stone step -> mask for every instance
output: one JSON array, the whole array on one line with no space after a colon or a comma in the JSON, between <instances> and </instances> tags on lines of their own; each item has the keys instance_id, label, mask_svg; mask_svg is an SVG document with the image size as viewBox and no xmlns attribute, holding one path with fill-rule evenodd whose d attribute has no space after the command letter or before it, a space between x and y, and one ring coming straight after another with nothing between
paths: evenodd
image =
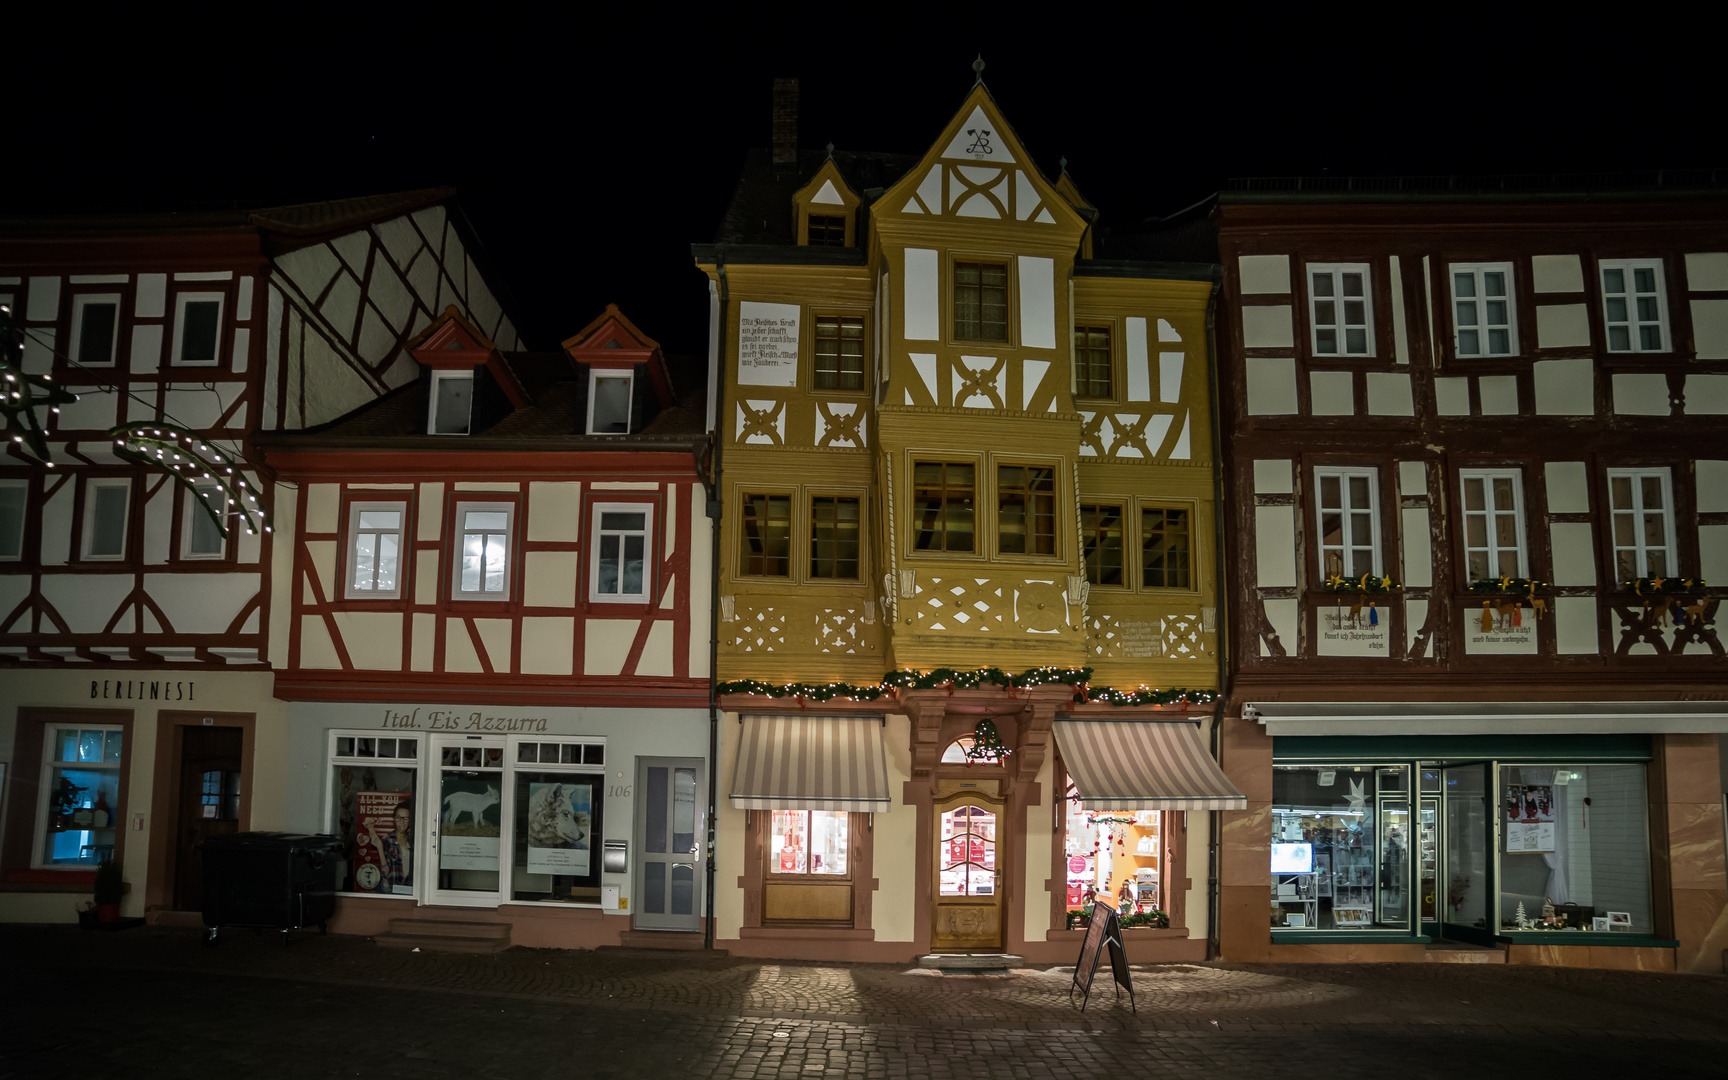
<instances>
[{"instance_id":1,"label":"stone step","mask_svg":"<svg viewBox=\"0 0 1728 1080\"><path fill-rule=\"evenodd\" d=\"M483 937L461 937L444 934L426 935L390 933L373 937L374 944L388 948L429 952L484 954L501 952L510 947L509 938Z\"/></svg>"},{"instance_id":2,"label":"stone step","mask_svg":"<svg viewBox=\"0 0 1728 1080\"><path fill-rule=\"evenodd\" d=\"M989 954L956 954L929 954L919 958L918 963L920 967L963 973L981 971L998 971L1025 966L1024 956L1003 953Z\"/></svg>"},{"instance_id":3,"label":"stone step","mask_svg":"<svg viewBox=\"0 0 1728 1080\"><path fill-rule=\"evenodd\" d=\"M1425 961L1431 963L1494 964L1505 964L1507 960L1506 949L1500 948L1448 945L1438 947L1430 945L1425 952Z\"/></svg>"},{"instance_id":4,"label":"stone step","mask_svg":"<svg viewBox=\"0 0 1728 1080\"><path fill-rule=\"evenodd\" d=\"M631 949L674 951L704 951L704 935L700 932L677 931L626 930L620 933L620 948Z\"/></svg>"},{"instance_id":5,"label":"stone step","mask_svg":"<svg viewBox=\"0 0 1728 1080\"><path fill-rule=\"evenodd\" d=\"M499 939L508 943L511 935L511 924L504 922L417 918L392 918L391 923L391 934L412 936L470 938L477 939Z\"/></svg>"}]
</instances>

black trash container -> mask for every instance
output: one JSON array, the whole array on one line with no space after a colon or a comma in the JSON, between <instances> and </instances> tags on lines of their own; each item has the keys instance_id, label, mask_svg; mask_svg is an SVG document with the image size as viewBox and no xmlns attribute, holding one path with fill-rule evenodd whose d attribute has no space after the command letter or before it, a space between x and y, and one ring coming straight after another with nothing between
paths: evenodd
<instances>
[{"instance_id":1,"label":"black trash container","mask_svg":"<svg viewBox=\"0 0 1728 1080\"><path fill-rule=\"evenodd\" d=\"M285 931L316 925L321 928L334 913L337 870L342 851L341 841L335 836L270 832L253 832L214 836L200 844L204 873L203 918L209 940L214 941L219 927L258 927Z\"/></svg>"}]
</instances>

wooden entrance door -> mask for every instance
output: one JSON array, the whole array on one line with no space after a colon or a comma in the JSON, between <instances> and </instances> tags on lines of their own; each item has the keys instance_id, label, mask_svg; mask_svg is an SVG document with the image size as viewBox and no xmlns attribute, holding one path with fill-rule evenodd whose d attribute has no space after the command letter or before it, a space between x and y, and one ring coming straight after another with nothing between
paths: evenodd
<instances>
[{"instance_id":1,"label":"wooden entrance door","mask_svg":"<svg viewBox=\"0 0 1728 1080\"><path fill-rule=\"evenodd\" d=\"M1003 870L1000 847L1002 803L976 793L964 793L937 802L934 807L935 893L933 901L932 950L953 952L998 951L1003 949L1004 907L1002 899Z\"/></svg>"},{"instance_id":2,"label":"wooden entrance door","mask_svg":"<svg viewBox=\"0 0 1728 1080\"><path fill-rule=\"evenodd\" d=\"M242 728L186 725L182 729L176 831L174 909L184 911L202 910L203 867L198 846L210 837L239 831L242 742Z\"/></svg>"}]
</instances>

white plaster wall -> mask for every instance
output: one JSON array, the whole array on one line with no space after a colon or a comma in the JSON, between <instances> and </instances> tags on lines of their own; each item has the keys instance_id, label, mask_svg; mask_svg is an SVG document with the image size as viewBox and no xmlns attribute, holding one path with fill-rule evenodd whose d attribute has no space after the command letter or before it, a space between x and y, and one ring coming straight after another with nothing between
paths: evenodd
<instances>
[{"instance_id":1,"label":"white plaster wall","mask_svg":"<svg viewBox=\"0 0 1728 1080\"><path fill-rule=\"evenodd\" d=\"M743 920L744 895L737 883L744 873L745 824L747 812L736 808L728 797L735 772L741 736L741 725L738 713L724 712L720 716L719 760L716 772L718 788L715 794L716 816L716 835L714 853L716 865L715 939L734 940L739 938Z\"/></svg>"},{"instance_id":2,"label":"white plaster wall","mask_svg":"<svg viewBox=\"0 0 1728 1080\"><path fill-rule=\"evenodd\" d=\"M1021 344L1028 348L1051 349L1055 347L1055 318L1054 263L1050 258L1021 256L1018 259L1021 332Z\"/></svg>"},{"instance_id":3,"label":"white plaster wall","mask_svg":"<svg viewBox=\"0 0 1728 1080\"><path fill-rule=\"evenodd\" d=\"M1288 657L1296 657L1299 647L1298 623L1299 619L1299 602L1295 599L1267 599L1262 602L1269 621ZM1271 655L1263 642L1261 646L1261 656Z\"/></svg>"},{"instance_id":4,"label":"white plaster wall","mask_svg":"<svg viewBox=\"0 0 1728 1080\"><path fill-rule=\"evenodd\" d=\"M1249 357L1245 363L1247 390L1246 408L1249 415L1294 415L1297 411L1296 371L1294 358L1275 358Z\"/></svg>"},{"instance_id":5,"label":"white plaster wall","mask_svg":"<svg viewBox=\"0 0 1728 1080\"><path fill-rule=\"evenodd\" d=\"M1554 522L1551 527L1554 584L1562 586L1587 586L1596 584L1595 554L1593 540L1593 527L1588 522Z\"/></svg>"},{"instance_id":6,"label":"white plaster wall","mask_svg":"<svg viewBox=\"0 0 1728 1080\"><path fill-rule=\"evenodd\" d=\"M1406 586L1417 588L1426 588L1432 586L1432 545L1429 530L1429 509L1420 507L1402 509L1403 567L1403 579Z\"/></svg>"},{"instance_id":7,"label":"white plaster wall","mask_svg":"<svg viewBox=\"0 0 1728 1080\"><path fill-rule=\"evenodd\" d=\"M1399 487L1400 494L1404 496L1419 496L1428 494L1426 463L1421 461L1402 461L1398 463Z\"/></svg>"},{"instance_id":8,"label":"white plaster wall","mask_svg":"<svg viewBox=\"0 0 1728 1080\"><path fill-rule=\"evenodd\" d=\"M1293 494L1293 482L1292 461L1285 459L1258 459L1253 462L1254 488L1256 494Z\"/></svg>"},{"instance_id":9,"label":"white plaster wall","mask_svg":"<svg viewBox=\"0 0 1728 1080\"><path fill-rule=\"evenodd\" d=\"M905 252L905 292L904 337L908 340L936 340L940 337L938 253L932 249L908 248Z\"/></svg>"},{"instance_id":10,"label":"white plaster wall","mask_svg":"<svg viewBox=\"0 0 1728 1080\"><path fill-rule=\"evenodd\" d=\"M1656 373L1615 373L1612 378L1614 411L1623 415L1650 415L1667 416L1671 414L1666 376Z\"/></svg>"},{"instance_id":11,"label":"white plaster wall","mask_svg":"<svg viewBox=\"0 0 1728 1080\"><path fill-rule=\"evenodd\" d=\"M1697 350L1697 358L1701 360L1728 358L1728 300L1702 299L1692 299L1690 303L1693 325L1694 342Z\"/></svg>"},{"instance_id":12,"label":"white plaster wall","mask_svg":"<svg viewBox=\"0 0 1728 1080\"><path fill-rule=\"evenodd\" d=\"M1583 304L1541 305L1536 307L1537 334L1537 346L1544 349L1589 346L1590 340L1587 306Z\"/></svg>"},{"instance_id":13,"label":"white plaster wall","mask_svg":"<svg viewBox=\"0 0 1728 1080\"><path fill-rule=\"evenodd\" d=\"M271 566L272 596L276 601L269 605L268 654L269 664L278 669L287 667L292 605L289 601L292 596L294 539L298 534L298 509L297 494L292 486L279 483L276 487L273 505L274 532L271 547Z\"/></svg>"},{"instance_id":14,"label":"white plaster wall","mask_svg":"<svg viewBox=\"0 0 1728 1080\"><path fill-rule=\"evenodd\" d=\"M1290 259L1288 255L1248 255L1239 257L1238 263L1240 292L1245 295L1266 294L1287 294L1291 292Z\"/></svg>"},{"instance_id":15,"label":"white plaster wall","mask_svg":"<svg viewBox=\"0 0 1728 1080\"><path fill-rule=\"evenodd\" d=\"M1366 375L1367 412L1372 415L1413 416L1414 410L1411 377L1405 373L1371 372Z\"/></svg>"},{"instance_id":16,"label":"white plaster wall","mask_svg":"<svg viewBox=\"0 0 1728 1080\"><path fill-rule=\"evenodd\" d=\"M1434 381L1436 397L1436 412L1442 416L1466 416L1470 415L1468 379L1463 377L1437 377Z\"/></svg>"},{"instance_id":17,"label":"white plaster wall","mask_svg":"<svg viewBox=\"0 0 1728 1080\"><path fill-rule=\"evenodd\" d=\"M1518 411L1518 397L1517 380L1515 376L1483 376L1478 381L1478 393L1483 415L1515 415Z\"/></svg>"},{"instance_id":18,"label":"white plaster wall","mask_svg":"<svg viewBox=\"0 0 1728 1080\"><path fill-rule=\"evenodd\" d=\"M1256 584L1261 587L1292 587L1296 585L1294 508L1286 506L1263 506L1255 508L1255 545L1257 576Z\"/></svg>"},{"instance_id":19,"label":"white plaster wall","mask_svg":"<svg viewBox=\"0 0 1728 1080\"><path fill-rule=\"evenodd\" d=\"M1552 513L1587 513L1589 509L1589 489L1585 463L1554 461L1545 464L1545 479L1548 510Z\"/></svg>"},{"instance_id":20,"label":"white plaster wall","mask_svg":"<svg viewBox=\"0 0 1728 1080\"><path fill-rule=\"evenodd\" d=\"M1294 346L1293 309L1290 305L1242 306L1243 338L1244 346L1248 348L1289 348Z\"/></svg>"},{"instance_id":21,"label":"white plaster wall","mask_svg":"<svg viewBox=\"0 0 1728 1080\"><path fill-rule=\"evenodd\" d=\"M1686 415L1719 415L1728 414L1728 375L1714 374L1687 374L1683 386Z\"/></svg>"},{"instance_id":22,"label":"white plaster wall","mask_svg":"<svg viewBox=\"0 0 1728 1080\"><path fill-rule=\"evenodd\" d=\"M1354 390L1354 374L1348 371L1312 371L1310 375L1311 408L1314 415L1353 415L1355 411Z\"/></svg>"},{"instance_id":23,"label":"white plaster wall","mask_svg":"<svg viewBox=\"0 0 1728 1080\"><path fill-rule=\"evenodd\" d=\"M1699 574L1705 580L1711 582L1728 580L1728 525L1705 525L1698 528L1700 560Z\"/></svg>"},{"instance_id":24,"label":"white plaster wall","mask_svg":"<svg viewBox=\"0 0 1728 1080\"><path fill-rule=\"evenodd\" d=\"M1689 291L1728 291L1728 253L1720 252L1690 253L1685 256L1686 278Z\"/></svg>"},{"instance_id":25,"label":"white plaster wall","mask_svg":"<svg viewBox=\"0 0 1728 1080\"><path fill-rule=\"evenodd\" d=\"M1597 617L1597 600L1593 597L1556 597L1554 603L1557 652L1564 655L1595 654L1599 652Z\"/></svg>"},{"instance_id":26,"label":"white plaster wall","mask_svg":"<svg viewBox=\"0 0 1728 1080\"><path fill-rule=\"evenodd\" d=\"M1586 358L1538 361L1533 366L1535 410L1539 415L1592 415L1595 409L1593 366L1592 361Z\"/></svg>"},{"instance_id":27,"label":"white plaster wall","mask_svg":"<svg viewBox=\"0 0 1728 1080\"><path fill-rule=\"evenodd\" d=\"M1695 462L1695 476L1696 510L1701 513L1728 512L1728 460L1700 459Z\"/></svg>"},{"instance_id":28,"label":"white plaster wall","mask_svg":"<svg viewBox=\"0 0 1728 1080\"><path fill-rule=\"evenodd\" d=\"M1583 276L1580 256L1574 255L1538 255L1533 257L1533 290L1538 293L1563 292L1583 292Z\"/></svg>"}]
</instances>

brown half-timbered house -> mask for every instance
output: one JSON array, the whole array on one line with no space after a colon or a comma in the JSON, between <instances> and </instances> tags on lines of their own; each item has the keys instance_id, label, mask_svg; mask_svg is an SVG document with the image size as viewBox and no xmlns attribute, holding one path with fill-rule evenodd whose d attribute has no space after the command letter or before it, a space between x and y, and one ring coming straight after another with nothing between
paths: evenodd
<instances>
[{"instance_id":1,"label":"brown half-timbered house","mask_svg":"<svg viewBox=\"0 0 1728 1080\"><path fill-rule=\"evenodd\" d=\"M1226 189L1214 210L1224 274L1220 405L1226 444L1232 670L1221 760L1249 804L1224 816L1219 935L1226 959L1414 959L1477 949L1517 962L1713 971L1728 940L1717 734L1728 729L1728 669L1717 621L1728 570L1728 209L1721 190L1677 190L1583 180L1553 188L1495 181L1250 182Z\"/></svg>"}]
</instances>

